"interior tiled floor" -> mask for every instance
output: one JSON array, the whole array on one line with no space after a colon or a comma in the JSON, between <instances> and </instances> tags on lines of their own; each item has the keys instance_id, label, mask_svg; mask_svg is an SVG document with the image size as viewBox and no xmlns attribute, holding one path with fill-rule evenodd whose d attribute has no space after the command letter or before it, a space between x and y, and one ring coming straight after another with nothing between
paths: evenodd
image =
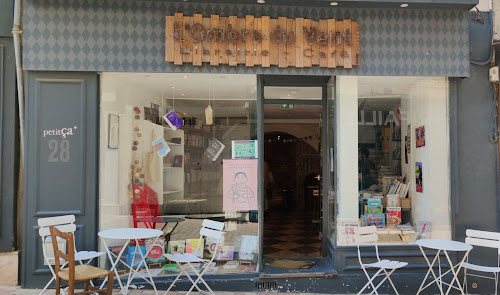
<instances>
[{"instance_id":1,"label":"interior tiled floor","mask_svg":"<svg viewBox=\"0 0 500 295\"><path fill-rule=\"evenodd\" d=\"M274 258L314 257L321 257L321 251L320 227L318 223L313 223L313 215L311 210L306 210L302 207L294 209L285 208L280 200L279 196L273 196L271 208L267 214L264 223L264 246L263 251L264 256Z\"/></svg>"}]
</instances>

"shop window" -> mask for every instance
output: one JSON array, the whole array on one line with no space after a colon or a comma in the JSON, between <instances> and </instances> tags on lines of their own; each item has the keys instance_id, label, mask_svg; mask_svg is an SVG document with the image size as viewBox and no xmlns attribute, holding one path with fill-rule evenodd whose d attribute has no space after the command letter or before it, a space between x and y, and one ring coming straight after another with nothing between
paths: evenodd
<instances>
[{"instance_id":1,"label":"shop window","mask_svg":"<svg viewBox=\"0 0 500 295\"><path fill-rule=\"evenodd\" d=\"M102 73L101 94L100 203L100 230L113 228L154 226L162 230L163 224L147 224L141 221L140 215L179 217L183 219L174 229L175 223L170 223L164 228L166 240L159 240L164 252L183 252L198 246L199 231L203 218L225 222L225 235L220 249L213 249L210 241L203 241L201 251L191 250L198 255L208 257L219 251L216 265L210 265L209 273L238 273L255 271L258 257L258 205L257 151L256 92L256 75L160 74L117 73ZM173 265L156 254L147 259L154 275L175 275L179 270ZM133 255L125 255L124 259L131 259ZM147 204L147 210L138 207ZM168 114L167 121L162 117Z\"/></svg>"},{"instance_id":2,"label":"shop window","mask_svg":"<svg viewBox=\"0 0 500 295\"><path fill-rule=\"evenodd\" d=\"M412 244L419 238L451 238L450 221L449 127L448 120L448 84L446 78L393 77L339 77L337 85L337 141L341 144L338 148L337 169L339 176L336 193L337 199L334 206L338 206L337 215L337 234L331 236L339 245L356 244L353 228L360 226L374 225L378 227L379 243L388 244Z\"/></svg>"}]
</instances>

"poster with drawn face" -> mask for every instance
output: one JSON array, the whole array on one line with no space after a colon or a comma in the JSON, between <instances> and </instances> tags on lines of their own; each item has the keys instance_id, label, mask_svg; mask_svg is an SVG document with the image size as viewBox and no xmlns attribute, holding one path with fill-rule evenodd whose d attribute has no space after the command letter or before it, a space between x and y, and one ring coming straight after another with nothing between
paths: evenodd
<instances>
[{"instance_id":1,"label":"poster with drawn face","mask_svg":"<svg viewBox=\"0 0 500 295\"><path fill-rule=\"evenodd\" d=\"M257 197L258 181L257 175L258 159L232 159L234 160L225 159L223 162L223 210L226 212L230 212L254 210L258 210L258 199Z\"/></svg>"},{"instance_id":2,"label":"poster with drawn face","mask_svg":"<svg viewBox=\"0 0 500 295\"><path fill-rule=\"evenodd\" d=\"M425 126L421 126L417 128L416 129L416 146L417 148L425 146Z\"/></svg>"}]
</instances>

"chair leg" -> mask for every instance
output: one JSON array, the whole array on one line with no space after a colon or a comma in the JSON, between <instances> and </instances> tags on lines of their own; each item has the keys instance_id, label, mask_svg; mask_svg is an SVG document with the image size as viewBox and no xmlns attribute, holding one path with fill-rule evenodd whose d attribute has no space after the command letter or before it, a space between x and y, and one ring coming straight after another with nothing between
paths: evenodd
<instances>
[{"instance_id":1,"label":"chair leg","mask_svg":"<svg viewBox=\"0 0 500 295\"><path fill-rule=\"evenodd\" d=\"M56 280L56 284L55 289L56 295L60 295L60 279L57 275L55 279Z\"/></svg>"},{"instance_id":2,"label":"chair leg","mask_svg":"<svg viewBox=\"0 0 500 295\"><path fill-rule=\"evenodd\" d=\"M498 274L500 273L495 273L495 295L497 295L498 283Z\"/></svg>"},{"instance_id":3,"label":"chair leg","mask_svg":"<svg viewBox=\"0 0 500 295\"><path fill-rule=\"evenodd\" d=\"M369 286L370 286L374 289L373 290L370 294L371 294L374 292L378 295L377 289L373 283L373 280L379 275L382 270L383 269L379 269L371 278L363 266L363 270L365 274L368 279L368 281L365 285L358 293L358 295L362 294L363 291Z\"/></svg>"},{"instance_id":4,"label":"chair leg","mask_svg":"<svg viewBox=\"0 0 500 295\"><path fill-rule=\"evenodd\" d=\"M112 295L113 290L114 276L114 272L110 271L108 274L107 293L107 295Z\"/></svg>"},{"instance_id":5,"label":"chair leg","mask_svg":"<svg viewBox=\"0 0 500 295\"><path fill-rule=\"evenodd\" d=\"M463 283L465 290L465 294L468 294L467 278L467 269L464 268L464 283Z\"/></svg>"}]
</instances>

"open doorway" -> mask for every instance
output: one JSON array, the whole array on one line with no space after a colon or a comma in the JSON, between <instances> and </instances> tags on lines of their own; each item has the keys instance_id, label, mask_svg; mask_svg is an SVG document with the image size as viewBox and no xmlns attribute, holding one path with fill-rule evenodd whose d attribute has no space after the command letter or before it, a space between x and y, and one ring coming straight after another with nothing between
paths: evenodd
<instances>
[{"instance_id":1,"label":"open doorway","mask_svg":"<svg viewBox=\"0 0 500 295\"><path fill-rule=\"evenodd\" d=\"M265 257L274 258L322 257L321 222L321 149L321 104L301 104L298 100L293 103L269 104L264 104L264 167L265 205L264 242L263 253Z\"/></svg>"}]
</instances>

